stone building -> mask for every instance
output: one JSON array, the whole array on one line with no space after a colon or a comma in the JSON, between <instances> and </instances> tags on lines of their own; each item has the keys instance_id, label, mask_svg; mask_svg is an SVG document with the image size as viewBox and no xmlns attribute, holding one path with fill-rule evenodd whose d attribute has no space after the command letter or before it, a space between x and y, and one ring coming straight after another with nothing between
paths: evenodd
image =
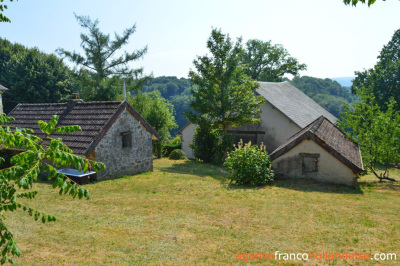
<instances>
[{"instance_id":1,"label":"stone building","mask_svg":"<svg viewBox=\"0 0 400 266\"><path fill-rule=\"evenodd\" d=\"M241 139L245 142L251 141L254 144L260 145L262 141L270 153L280 146L283 142L322 115L332 122L336 121L335 117L317 103L294 86L288 82L259 82L260 86L256 91L257 94L262 96L265 100L264 104L260 106L260 122L255 124L250 124L231 129L227 132L234 134L236 143ZM180 130L182 148L189 158L194 158L192 150L190 146L192 142L196 125L189 123Z\"/></svg>"},{"instance_id":2,"label":"stone building","mask_svg":"<svg viewBox=\"0 0 400 266\"><path fill-rule=\"evenodd\" d=\"M346 135L325 117L321 116L303 129L288 139L270 155L274 172L290 178L311 178L319 181L347 185L353 185L357 179L357 175L363 172L363 165L360 150L356 144L346 137Z\"/></svg>"},{"instance_id":3,"label":"stone building","mask_svg":"<svg viewBox=\"0 0 400 266\"><path fill-rule=\"evenodd\" d=\"M74 151L74 153L106 164L106 169L97 174L98 179L106 179L139 173L153 170L152 140L157 140L160 136L127 102L84 102L79 99L72 99L65 103L19 104L10 112L9 116L16 118L10 125L20 128L32 128L37 136L43 138L44 134L40 133L39 127L37 123L38 120L49 121L54 114L59 116L59 126L74 125L80 125L82 130L75 133L66 135L58 134L51 135L54 138L62 138L64 143Z\"/></svg>"}]
</instances>

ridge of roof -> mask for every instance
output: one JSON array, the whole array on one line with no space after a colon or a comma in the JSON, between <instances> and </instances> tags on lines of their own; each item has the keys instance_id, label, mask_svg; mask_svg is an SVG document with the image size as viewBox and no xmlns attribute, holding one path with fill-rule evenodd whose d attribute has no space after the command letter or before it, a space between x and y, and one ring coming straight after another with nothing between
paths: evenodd
<instances>
[{"instance_id":1,"label":"ridge of roof","mask_svg":"<svg viewBox=\"0 0 400 266\"><path fill-rule=\"evenodd\" d=\"M332 122L336 122L337 118L289 82L287 80L282 82L259 82L260 86L256 91L259 95L263 96L268 102L292 121L301 128L305 127L320 116L323 115Z\"/></svg>"},{"instance_id":2,"label":"ridge of roof","mask_svg":"<svg viewBox=\"0 0 400 266\"><path fill-rule=\"evenodd\" d=\"M67 103L65 102L63 103L20 103L16 106L42 106L51 105L60 106L67 105ZM88 102L77 102L77 104L121 104L125 101L90 101Z\"/></svg>"},{"instance_id":3,"label":"ridge of roof","mask_svg":"<svg viewBox=\"0 0 400 266\"><path fill-rule=\"evenodd\" d=\"M325 117L321 116L311 123L288 139L270 154L271 161L276 159L288 152L305 140L312 140L332 155L351 169L355 173L359 173L363 171L363 166L359 146L352 141L334 124Z\"/></svg>"},{"instance_id":4,"label":"ridge of roof","mask_svg":"<svg viewBox=\"0 0 400 266\"><path fill-rule=\"evenodd\" d=\"M147 121L131 106L125 101L97 101L93 102L76 102L73 106L69 108L67 103L49 103L27 104L19 104L8 114L16 119L8 124L22 128L29 128L33 129L38 137L43 137L37 124L37 120L50 120L53 115L58 115L59 119L58 123L60 126L71 125L80 125L82 130L70 135L66 135L55 133L54 137L62 137L66 145L70 147L75 153L88 156L98 144L121 113L126 110L151 134L154 138L159 139L159 135Z\"/></svg>"}]
</instances>

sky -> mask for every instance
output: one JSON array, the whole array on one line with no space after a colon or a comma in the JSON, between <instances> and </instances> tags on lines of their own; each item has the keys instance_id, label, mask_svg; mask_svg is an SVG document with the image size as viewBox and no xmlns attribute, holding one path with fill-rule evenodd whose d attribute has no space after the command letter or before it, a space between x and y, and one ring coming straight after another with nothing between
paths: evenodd
<instances>
[{"instance_id":1,"label":"sky","mask_svg":"<svg viewBox=\"0 0 400 266\"><path fill-rule=\"evenodd\" d=\"M136 23L136 30L123 50L132 51L148 46L148 52L142 60L133 63L132 67L144 67L145 72L156 76L174 76L186 78L195 58L207 54L206 42L213 28L217 28L230 35L233 40L241 36L244 42L250 39L257 39L283 45L291 55L307 65L307 70L300 72L302 76L306 75L321 78L349 77L354 76L354 72L373 67L383 46L388 43L396 30L400 28L400 0L378 1L370 7L360 4L355 7L343 5L342 0L183 0L120 0L116 1L94 0L71 0L65 1L33 0L19 0L11 3L6 0L9 8L3 13L11 19L12 23L0 23L0 37L31 47L38 47L42 52L53 53L60 47L70 51L74 50L80 52L80 34L83 30L76 21L74 14L85 15L100 21L99 26L102 31L113 36L115 32L119 34Z\"/></svg>"}]
</instances>

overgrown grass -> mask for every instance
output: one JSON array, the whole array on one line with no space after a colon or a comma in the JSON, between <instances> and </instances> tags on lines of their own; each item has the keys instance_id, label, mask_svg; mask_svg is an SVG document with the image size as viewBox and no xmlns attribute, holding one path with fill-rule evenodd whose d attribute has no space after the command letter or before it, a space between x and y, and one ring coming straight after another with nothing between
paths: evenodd
<instances>
[{"instance_id":1,"label":"overgrown grass","mask_svg":"<svg viewBox=\"0 0 400 266\"><path fill-rule=\"evenodd\" d=\"M89 200L73 200L67 196L61 196L47 184L42 183L35 185L40 192L33 205L40 210L57 215L60 221L55 223L43 224L20 212L11 213L6 221L14 233L23 254L16 263L25 264L144 264L188 265L197 264L235 264L237 253L262 253L279 251L288 253L309 252L396 252L400 261L400 186L389 182L379 183L367 176L361 179L359 189L330 185L304 180L279 180L269 186L248 188L232 186L225 182L223 169L217 167L190 161L171 161L166 158L154 161L154 172L86 185L93 197ZM302 263L297 260L288 263ZM383 262L384 265L396 262Z\"/></svg>"}]
</instances>

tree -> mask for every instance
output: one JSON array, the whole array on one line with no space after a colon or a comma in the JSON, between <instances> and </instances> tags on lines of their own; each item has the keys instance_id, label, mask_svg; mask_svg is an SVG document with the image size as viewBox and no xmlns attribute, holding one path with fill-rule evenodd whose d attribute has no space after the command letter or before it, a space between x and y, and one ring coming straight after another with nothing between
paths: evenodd
<instances>
[{"instance_id":1,"label":"tree","mask_svg":"<svg viewBox=\"0 0 400 266\"><path fill-rule=\"evenodd\" d=\"M350 4L354 6L356 6L360 1L363 4L367 3L368 5L369 6L370 6L376 2L376 0L343 0L343 1L346 5L350 5ZM386 0L382 0L384 1Z\"/></svg>"},{"instance_id":2,"label":"tree","mask_svg":"<svg viewBox=\"0 0 400 266\"><path fill-rule=\"evenodd\" d=\"M344 102L351 103L358 100L358 96L353 94L346 88L342 86L337 82L330 79L322 79L306 76L300 77L294 77L290 82L315 101L327 110L336 117L340 117L340 112L343 111L342 104Z\"/></svg>"},{"instance_id":3,"label":"tree","mask_svg":"<svg viewBox=\"0 0 400 266\"><path fill-rule=\"evenodd\" d=\"M141 49L130 52L125 51L123 55L116 56L117 52L128 43L130 37L136 30L136 25L126 29L121 36L115 33L114 41L110 39L110 35L102 33L98 26L99 20L92 21L88 16L79 16L74 14L80 26L89 31L89 33L80 35L82 41L81 46L84 51L84 56L74 51L73 52L67 51L61 48L57 49L58 54L68 59L81 68L80 71L81 75L92 78L96 88L107 82L106 79L113 76L117 76L125 78L134 78L140 87L142 83L142 79L147 80L147 77L143 77L143 68L132 69L128 64L141 58L147 53L147 46ZM96 91L92 98L101 97L102 93ZM109 98L106 100L111 100L114 98ZM114 94L110 96L116 96Z\"/></svg>"},{"instance_id":4,"label":"tree","mask_svg":"<svg viewBox=\"0 0 400 266\"><path fill-rule=\"evenodd\" d=\"M389 168L392 163L396 164L400 162L400 116L399 112L395 110L395 102L392 98L386 105L386 110L382 110L376 102L374 95L361 94L361 101L356 102L353 106L347 105L344 106L344 111L341 115L342 119L338 125L348 136L352 140L359 145L361 150L364 166L376 176L380 180L387 180L396 181L389 177ZM377 170L378 166L384 166L384 172L379 175Z\"/></svg>"},{"instance_id":5,"label":"tree","mask_svg":"<svg viewBox=\"0 0 400 266\"><path fill-rule=\"evenodd\" d=\"M138 93L137 95L128 97L127 101L142 115L145 119L159 134L161 138L153 143L153 147L156 154L158 158L162 157L164 147L168 142L171 136L169 130L169 129L177 127L173 113L173 106L168 100L164 99L158 91L154 91L149 93Z\"/></svg>"},{"instance_id":6,"label":"tree","mask_svg":"<svg viewBox=\"0 0 400 266\"><path fill-rule=\"evenodd\" d=\"M11 22L11 20L7 17L3 15L3 12L6 10L4 9L8 9L8 6L4 4L0 4L0 22ZM1 3L5 1L4 0L0 0ZM10 2L13 2L13 0L10 0Z\"/></svg>"},{"instance_id":7,"label":"tree","mask_svg":"<svg viewBox=\"0 0 400 266\"><path fill-rule=\"evenodd\" d=\"M213 161L221 163L226 151L230 150L232 146L226 133L227 129L231 127L237 127L244 124L254 123L258 121L255 117L260 111L259 106L264 102L261 96L255 96L255 91L260 85L245 74L246 69L240 63L242 53L241 38L238 39L236 43L233 43L228 35L224 35L221 30L213 29L207 43L207 47L212 55L199 56L193 61L196 71L190 70L189 75L192 84L194 85L191 90L192 96L190 103L193 111L187 113L188 120L200 126L208 128L219 136L219 143L216 149L220 154L215 154Z\"/></svg>"},{"instance_id":8,"label":"tree","mask_svg":"<svg viewBox=\"0 0 400 266\"><path fill-rule=\"evenodd\" d=\"M159 91L162 97L170 101L174 106L176 124L177 123L179 128L170 130L171 135L175 135L180 127L181 128L188 123L188 121L184 114L185 111L190 111L190 107L189 103L190 99L190 88L191 84L189 79L173 77L165 77L163 76L154 78L143 85L142 92L151 92L155 90Z\"/></svg>"},{"instance_id":9,"label":"tree","mask_svg":"<svg viewBox=\"0 0 400 266\"><path fill-rule=\"evenodd\" d=\"M80 126L69 126L57 127L58 116L53 116L50 122L38 121L41 131L47 135L43 140L35 136L33 131L29 129L21 129L11 128L5 124L14 119L0 113L0 145L2 149L12 149L22 151L11 158L11 166L0 170L0 209L1 213L0 218L0 238L1 258L1 264L4 264L7 260L12 263L12 256L20 256L21 253L18 248L12 232L8 229L5 222L7 211L23 210L35 220L40 220L44 223L57 221L56 217L39 211L20 202L20 199L33 200L38 192L32 189L34 183L41 172L48 173L49 180L54 178L53 188L59 188L59 194L70 194L74 199L77 195L80 199L84 197L89 199L89 191L79 186L62 174L57 173L56 166L67 166L74 165L76 169L86 171L93 167L95 171L99 171L105 167L103 163L97 163L72 154L72 150L63 144L61 139L54 139L49 136L54 132L61 133L72 133L80 130Z\"/></svg>"},{"instance_id":10,"label":"tree","mask_svg":"<svg viewBox=\"0 0 400 266\"><path fill-rule=\"evenodd\" d=\"M225 131L230 127L236 127L244 124L253 123L258 121L255 117L260 111L259 107L262 103L262 97L255 96L254 92L260 85L245 74L245 68L240 65L240 58L242 51L240 37L234 45L229 36L224 34L219 30L213 29L211 35L208 40L207 46L211 53L211 56L199 56L193 62L197 72L190 70L189 74L192 84L196 86L191 89L192 97L190 104L194 112L189 112L188 117L191 122L199 125L206 124L210 125L215 129Z\"/></svg>"},{"instance_id":11,"label":"tree","mask_svg":"<svg viewBox=\"0 0 400 266\"><path fill-rule=\"evenodd\" d=\"M277 82L282 81L283 76L286 74L298 75L300 70L306 70L307 66L298 62L296 58L290 56L286 49L281 45L272 45L271 41L265 42L254 39L247 42L242 55L242 63L248 65L245 73L253 79L260 81Z\"/></svg>"},{"instance_id":12,"label":"tree","mask_svg":"<svg viewBox=\"0 0 400 266\"><path fill-rule=\"evenodd\" d=\"M355 72L356 76L353 82L352 91L354 93L358 93L373 94L378 105L382 108L386 108L386 102L388 102L392 96L396 102L396 109L400 111L400 29L395 32L395 33L387 45L384 46L378 57L378 61L374 68L360 72Z\"/></svg>"},{"instance_id":13,"label":"tree","mask_svg":"<svg viewBox=\"0 0 400 266\"><path fill-rule=\"evenodd\" d=\"M4 98L4 109L6 113L10 111L19 103L37 103L64 102L74 89L76 85L73 73L63 61L53 54L47 54L40 51L36 48L28 48L19 44L14 44L4 39L0 39L0 84L10 89Z\"/></svg>"}]
</instances>

